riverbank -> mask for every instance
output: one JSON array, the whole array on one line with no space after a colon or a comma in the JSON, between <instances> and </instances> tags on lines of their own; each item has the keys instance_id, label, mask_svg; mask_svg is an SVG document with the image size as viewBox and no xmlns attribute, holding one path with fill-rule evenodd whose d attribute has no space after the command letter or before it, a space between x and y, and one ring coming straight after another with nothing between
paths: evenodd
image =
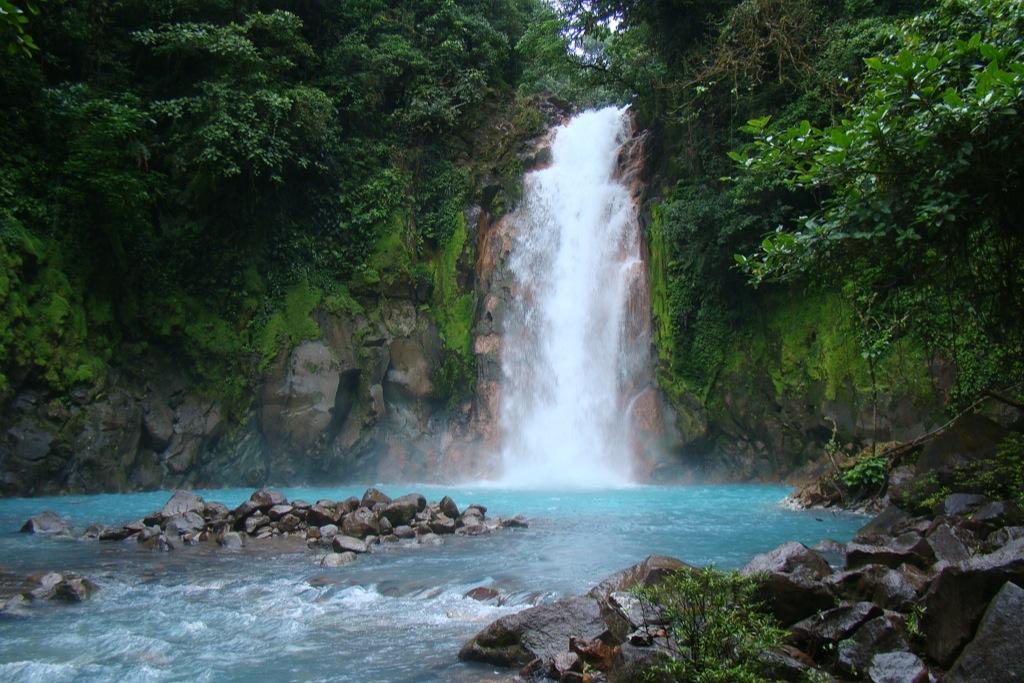
<instances>
[{"instance_id":1,"label":"riverbank","mask_svg":"<svg viewBox=\"0 0 1024 683\"><path fill-rule=\"evenodd\" d=\"M71 668L97 679L127 679L300 680L470 682L508 679L509 671L457 660L460 646L493 619L589 590L595 581L654 553L684 557L694 563L738 569L755 555L792 538L811 546L823 539L849 540L865 520L864 516L786 510L779 503L790 490L783 486L751 485L652 487L591 491L524 491L480 487L377 486L392 498L414 489L433 502L449 495L463 511L473 502L486 504L488 516L504 518L523 513L531 527L477 537L445 536L443 546L379 544L350 565L322 568L317 561L328 551L308 548L303 539L270 539L234 549L203 543L162 553L133 542L60 541L17 532L28 517L51 508L81 529L96 521L113 527L162 508L171 492L0 500L0 554L8 571L25 575L44 568L70 571L95 581L100 591L80 605L38 604L29 619L0 620L0 677L72 679ZM288 501L362 497L364 487L281 488ZM250 498L252 489L221 489L194 493L234 509ZM482 602L464 596L479 586L495 590L499 596Z\"/></svg>"}]
</instances>

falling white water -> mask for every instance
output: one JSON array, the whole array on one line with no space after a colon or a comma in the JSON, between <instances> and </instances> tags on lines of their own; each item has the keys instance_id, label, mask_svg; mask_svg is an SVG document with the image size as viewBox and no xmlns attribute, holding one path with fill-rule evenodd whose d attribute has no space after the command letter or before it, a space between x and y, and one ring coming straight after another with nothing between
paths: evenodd
<instances>
[{"instance_id":1,"label":"falling white water","mask_svg":"<svg viewBox=\"0 0 1024 683\"><path fill-rule=\"evenodd\" d=\"M555 132L552 166L526 176L524 204L515 216L515 235L510 262L517 287L505 324L501 421L503 433L503 484L526 487L605 487L626 485L630 480L630 434L625 387L649 350L630 343L627 328L628 300L641 268L636 210L627 190L615 177L616 160L629 128L624 109L610 108L582 113Z\"/></svg>"}]
</instances>

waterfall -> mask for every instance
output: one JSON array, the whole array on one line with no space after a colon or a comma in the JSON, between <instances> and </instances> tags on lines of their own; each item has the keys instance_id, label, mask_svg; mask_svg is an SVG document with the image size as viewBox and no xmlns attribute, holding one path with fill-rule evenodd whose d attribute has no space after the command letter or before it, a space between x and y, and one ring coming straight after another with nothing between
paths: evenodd
<instances>
[{"instance_id":1,"label":"waterfall","mask_svg":"<svg viewBox=\"0 0 1024 683\"><path fill-rule=\"evenodd\" d=\"M628 484L631 473L629 403L637 369L644 366L650 350L631 333L631 303L645 281L635 205L626 187L616 177L617 156L631 128L624 108L583 112L555 131L551 166L526 175L523 206L512 216L514 238L509 262L516 286L505 323L502 363L501 415L503 481L506 485L528 487L607 487Z\"/></svg>"}]
</instances>

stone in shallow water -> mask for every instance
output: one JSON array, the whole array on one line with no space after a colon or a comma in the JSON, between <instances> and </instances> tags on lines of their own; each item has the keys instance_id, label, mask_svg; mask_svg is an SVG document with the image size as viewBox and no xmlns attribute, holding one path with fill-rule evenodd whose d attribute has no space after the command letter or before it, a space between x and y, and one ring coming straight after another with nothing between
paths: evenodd
<instances>
[{"instance_id":1,"label":"stone in shallow water","mask_svg":"<svg viewBox=\"0 0 1024 683\"><path fill-rule=\"evenodd\" d=\"M243 536L237 532L229 531L218 537L217 542L222 547L231 549L234 548L240 548L244 546Z\"/></svg>"},{"instance_id":2,"label":"stone in shallow water","mask_svg":"<svg viewBox=\"0 0 1024 683\"><path fill-rule=\"evenodd\" d=\"M343 517L341 526L342 532L346 535L358 538L363 538L371 534L379 534L379 527L376 517L372 511L364 507L361 507Z\"/></svg>"},{"instance_id":3,"label":"stone in shallow water","mask_svg":"<svg viewBox=\"0 0 1024 683\"><path fill-rule=\"evenodd\" d=\"M433 533L426 533L418 536L417 540L420 545L442 545L443 541L441 537Z\"/></svg>"},{"instance_id":4,"label":"stone in shallow water","mask_svg":"<svg viewBox=\"0 0 1024 683\"><path fill-rule=\"evenodd\" d=\"M293 506L285 504L273 505L268 511L267 514L272 521L277 521L286 515L292 513L293 509Z\"/></svg>"},{"instance_id":5,"label":"stone in shallow water","mask_svg":"<svg viewBox=\"0 0 1024 683\"><path fill-rule=\"evenodd\" d=\"M267 510L276 505L283 505L288 503L287 499L281 492L265 487L263 487L255 492L250 496L250 500L263 510Z\"/></svg>"},{"instance_id":6,"label":"stone in shallow water","mask_svg":"<svg viewBox=\"0 0 1024 683\"><path fill-rule=\"evenodd\" d=\"M444 496L438 503L438 507L441 513L454 520L460 516L460 512L458 506L452 498L448 496Z\"/></svg>"},{"instance_id":7,"label":"stone in shallow water","mask_svg":"<svg viewBox=\"0 0 1024 683\"><path fill-rule=\"evenodd\" d=\"M387 504L391 503L392 499L382 492L375 488L371 487L365 491L360 501L360 506L368 508L372 510L376 504L382 504L386 506Z\"/></svg>"},{"instance_id":8,"label":"stone in shallow water","mask_svg":"<svg viewBox=\"0 0 1024 683\"><path fill-rule=\"evenodd\" d=\"M51 511L45 511L40 514L33 517L26 521L20 530L23 533L62 535L70 534L72 527L70 521L62 517L55 512Z\"/></svg>"},{"instance_id":9,"label":"stone in shallow water","mask_svg":"<svg viewBox=\"0 0 1024 683\"><path fill-rule=\"evenodd\" d=\"M205 503L203 499L190 491L178 490L172 496L163 507L160 511L159 515L164 518L168 518L189 513L194 513L202 517L205 510Z\"/></svg>"},{"instance_id":10,"label":"stone in shallow water","mask_svg":"<svg viewBox=\"0 0 1024 683\"><path fill-rule=\"evenodd\" d=\"M347 551L343 552L330 553L323 558L321 565L325 567L337 567L346 565L355 562L357 557L356 553Z\"/></svg>"},{"instance_id":11,"label":"stone in shallow water","mask_svg":"<svg viewBox=\"0 0 1024 683\"><path fill-rule=\"evenodd\" d=\"M496 589L490 587L480 586L467 591L463 596L480 602L485 602L498 599L499 593Z\"/></svg>"},{"instance_id":12,"label":"stone in shallow water","mask_svg":"<svg viewBox=\"0 0 1024 683\"><path fill-rule=\"evenodd\" d=\"M344 535L340 535L333 538L332 545L336 553L352 552L353 553L364 553L368 552L368 546L364 541L357 538Z\"/></svg>"}]
</instances>

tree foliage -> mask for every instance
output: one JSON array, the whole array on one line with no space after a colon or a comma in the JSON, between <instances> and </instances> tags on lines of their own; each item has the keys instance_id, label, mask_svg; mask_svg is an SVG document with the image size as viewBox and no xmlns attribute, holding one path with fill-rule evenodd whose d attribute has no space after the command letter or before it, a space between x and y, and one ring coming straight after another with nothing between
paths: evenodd
<instances>
[{"instance_id":1,"label":"tree foliage","mask_svg":"<svg viewBox=\"0 0 1024 683\"><path fill-rule=\"evenodd\" d=\"M83 3L53 0L43 3L0 3L0 38L10 54L2 56L0 158L3 278L0 297L3 327L0 344L0 400L20 384L39 382L63 389L101 373L109 357L128 358L156 347L182 360L205 388L244 400L249 375L303 326L286 324L296 288L329 296L341 286L371 297L400 278L430 280L416 273L443 249L478 177L495 171L472 153L480 144L476 129L504 114L532 58L515 48L534 19L548 11L540 0L354 0L337 3L307 3L282 0L195 3L124 0ZM402 250L382 250L398 225Z\"/></svg>"}]
</instances>

